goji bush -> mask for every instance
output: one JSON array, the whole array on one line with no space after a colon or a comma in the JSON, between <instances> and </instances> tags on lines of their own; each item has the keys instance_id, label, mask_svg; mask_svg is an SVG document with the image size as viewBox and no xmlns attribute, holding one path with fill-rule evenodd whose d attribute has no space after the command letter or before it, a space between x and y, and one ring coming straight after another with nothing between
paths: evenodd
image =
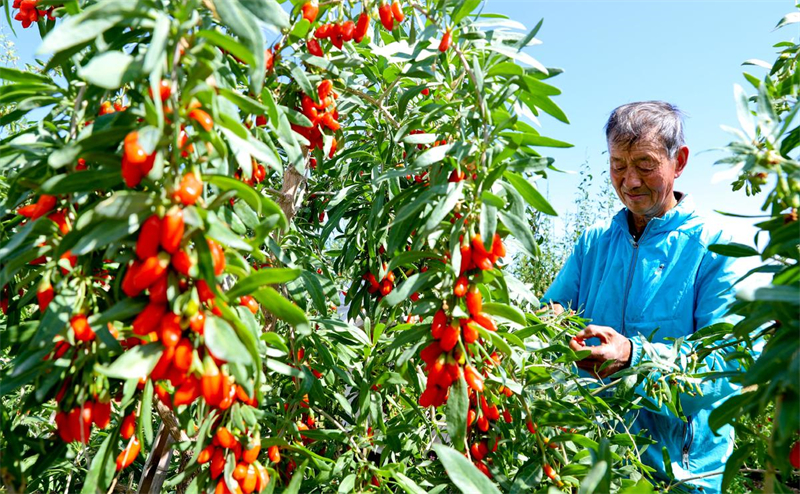
<instances>
[{"instance_id":1,"label":"goji bush","mask_svg":"<svg viewBox=\"0 0 800 494\"><path fill-rule=\"evenodd\" d=\"M536 44L540 24L528 32L516 21L478 9L480 2L278 2L274 0L66 1L25 0L3 5L18 27L39 26L45 59L40 70L0 69L3 126L13 129L0 140L0 282L3 313L0 436L3 481L9 490L106 492L122 486L178 492L407 492L590 491L650 492L657 483L637 456L652 440L626 432L625 412L640 406L635 371L603 387L577 375L568 341L583 322L575 313L553 316L507 268L512 255L535 257L539 250L528 221L534 211L556 214L535 185L554 168L541 149L569 145L542 135L520 117L541 112L568 121L552 98L560 94L550 79L561 71L544 66L522 49ZM41 112L34 125L12 126L34 110Z\"/></svg>"}]
</instances>

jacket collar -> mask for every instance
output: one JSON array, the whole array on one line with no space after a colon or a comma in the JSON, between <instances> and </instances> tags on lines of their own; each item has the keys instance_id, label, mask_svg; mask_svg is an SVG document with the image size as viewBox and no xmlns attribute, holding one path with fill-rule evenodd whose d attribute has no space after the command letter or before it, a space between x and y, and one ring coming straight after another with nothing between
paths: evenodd
<instances>
[{"instance_id":1,"label":"jacket collar","mask_svg":"<svg viewBox=\"0 0 800 494\"><path fill-rule=\"evenodd\" d=\"M678 204L663 215L665 216L653 218L648 224L642 237L646 234L648 237L657 233L676 230L689 219L695 215L696 208L691 194L675 191L676 196L681 194ZM613 217L613 223L624 232L629 235L628 220L628 208L623 208Z\"/></svg>"}]
</instances>

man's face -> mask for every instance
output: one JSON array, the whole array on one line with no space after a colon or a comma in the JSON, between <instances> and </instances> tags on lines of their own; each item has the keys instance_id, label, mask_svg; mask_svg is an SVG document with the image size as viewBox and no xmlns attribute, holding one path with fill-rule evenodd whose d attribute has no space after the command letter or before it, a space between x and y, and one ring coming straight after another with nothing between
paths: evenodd
<instances>
[{"instance_id":1,"label":"man's face","mask_svg":"<svg viewBox=\"0 0 800 494\"><path fill-rule=\"evenodd\" d=\"M625 206L635 215L649 219L661 216L674 205L673 189L674 181L682 172L686 164L689 150L686 146L680 148L675 159L671 159L659 139L655 137L642 138L632 146L622 147L609 142L611 180L617 194Z\"/></svg>"}]
</instances>

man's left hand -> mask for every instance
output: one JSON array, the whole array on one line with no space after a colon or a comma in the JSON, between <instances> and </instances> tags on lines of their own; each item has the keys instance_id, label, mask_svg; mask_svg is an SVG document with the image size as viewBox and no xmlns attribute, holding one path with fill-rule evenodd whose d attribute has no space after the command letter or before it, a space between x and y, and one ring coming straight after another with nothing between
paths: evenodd
<instances>
[{"instance_id":1,"label":"man's left hand","mask_svg":"<svg viewBox=\"0 0 800 494\"><path fill-rule=\"evenodd\" d=\"M577 366L601 379L613 374L624 368L628 367L631 356L632 344L630 340L611 327L595 325L589 325L574 336L570 342L570 348L574 351L590 350L591 354L582 360L577 362ZM586 346L583 341L593 337L598 338L602 344L595 346ZM598 369L607 361L611 361L611 363L598 372Z\"/></svg>"}]
</instances>

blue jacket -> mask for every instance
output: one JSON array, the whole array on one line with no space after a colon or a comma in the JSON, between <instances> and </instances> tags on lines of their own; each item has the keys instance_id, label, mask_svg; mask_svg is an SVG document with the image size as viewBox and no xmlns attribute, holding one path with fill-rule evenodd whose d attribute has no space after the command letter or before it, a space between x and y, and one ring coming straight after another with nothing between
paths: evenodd
<instances>
[{"instance_id":1,"label":"blue jacket","mask_svg":"<svg viewBox=\"0 0 800 494\"><path fill-rule=\"evenodd\" d=\"M684 194L678 204L661 218L655 218L648 223L637 243L629 233L626 209L622 209L610 222L590 228L581 235L571 255L542 300L555 303L580 310L595 325L611 326L632 341L631 367L649 358L643 351L642 342L655 330L651 343L657 352L666 356L674 344L664 339L685 336L712 324L732 321L724 317L728 306L734 299L733 283L738 279L732 268L733 259L710 252L707 246L729 240L698 216L691 197ZM688 422L672 415L664 406L659 412L640 409L630 429L633 434L645 428L656 442L642 453L643 462L655 468L659 476L667 480L661 448L667 446L675 478L681 479L722 470L733 449L733 428L727 424L713 434L708 424L709 413L739 388L725 378L701 383L702 396L681 395L681 403ZM721 352L707 357L699 371L735 370L737 364L726 362ZM704 488L704 493L720 492L720 475L691 482ZM684 343L680 352L689 353L689 345Z\"/></svg>"}]
</instances>

